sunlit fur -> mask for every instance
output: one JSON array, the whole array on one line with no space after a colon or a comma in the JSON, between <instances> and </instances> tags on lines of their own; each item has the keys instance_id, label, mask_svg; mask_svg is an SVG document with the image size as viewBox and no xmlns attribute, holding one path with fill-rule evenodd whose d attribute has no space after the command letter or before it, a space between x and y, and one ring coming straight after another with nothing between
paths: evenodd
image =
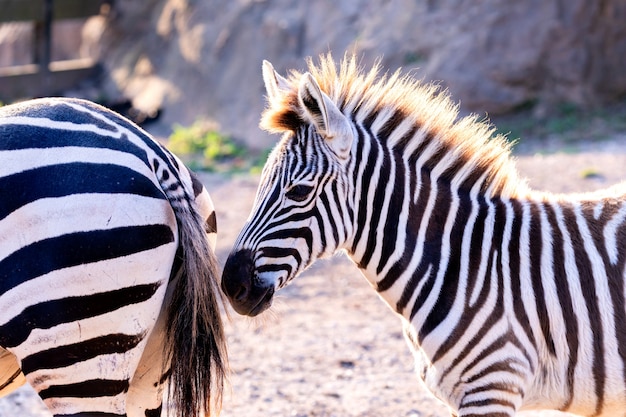
<instances>
[{"instance_id":1,"label":"sunlit fur","mask_svg":"<svg viewBox=\"0 0 626 417\"><path fill-rule=\"evenodd\" d=\"M391 75L381 74L381 66L377 64L367 72L360 67L355 56L346 56L338 68L330 54L320 57L318 65L312 59L308 59L308 71L314 76L320 87L337 105L346 114L366 114L388 110L399 111L406 122L417 126L437 138L437 145L446 158L461 160L468 169L487 172L487 179L493 181L490 191L503 196L520 196L526 193L525 183L519 179L514 165L509 157L511 145L500 135L494 135L494 129L489 123L479 121L476 115L459 118L457 105L436 85L422 83L398 70ZM261 127L272 133L292 132L306 120L297 101L298 86L302 73L292 70L288 79L291 87L279 100L269 102L260 122Z\"/></svg>"},{"instance_id":2,"label":"sunlit fur","mask_svg":"<svg viewBox=\"0 0 626 417\"><path fill-rule=\"evenodd\" d=\"M406 337L415 355L418 373L427 387L457 415L509 417L524 409L558 409L583 415L622 416L626 407L626 195L626 184L590 194L558 195L531 190L517 175L507 144L488 124L473 117L462 118L444 92L397 72L385 76L377 64L371 71L362 71L354 57L346 56L337 67L329 54L309 63L306 73L294 72L285 80L267 62L262 69L269 100L260 125L269 131L284 135L266 164L253 209L225 265L222 286L234 307L242 314L257 315L269 307L275 290L285 285L317 259L343 249L404 324ZM346 156L344 143L352 145Z\"/></svg>"}]
</instances>

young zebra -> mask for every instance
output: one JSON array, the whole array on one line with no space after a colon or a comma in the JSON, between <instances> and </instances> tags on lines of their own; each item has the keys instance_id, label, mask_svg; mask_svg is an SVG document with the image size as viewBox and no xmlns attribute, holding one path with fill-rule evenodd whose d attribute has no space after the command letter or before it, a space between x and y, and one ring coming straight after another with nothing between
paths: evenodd
<instances>
[{"instance_id":1,"label":"young zebra","mask_svg":"<svg viewBox=\"0 0 626 417\"><path fill-rule=\"evenodd\" d=\"M163 385L170 380L170 397L179 415L194 416L209 413L221 395L226 360L223 331L216 296L216 263L208 237L215 244L216 223L213 205L206 190L185 166L141 129L115 113L85 100L61 99L37 99L0 108L0 326L0 396L29 381L55 416L118 416L153 417L161 415Z\"/></svg>"},{"instance_id":2,"label":"young zebra","mask_svg":"<svg viewBox=\"0 0 626 417\"><path fill-rule=\"evenodd\" d=\"M626 319L625 304L626 184L593 194L572 196L531 191L517 175L504 139L475 117L459 118L456 107L435 86L423 85L399 73L380 77L378 64L368 73L359 68L354 57L346 57L338 67L328 54L317 65L310 60L308 73L292 72L287 80L276 73L267 61L262 70L269 103L260 123L269 131L284 134L266 164L252 212L225 265L221 286L237 312L253 316L269 308L273 295L317 259L344 250L386 302L403 320L407 340L416 358L418 372L431 392L447 404L454 416L511 416L523 409L557 409L585 415L624 415L626 404Z\"/></svg>"}]
</instances>

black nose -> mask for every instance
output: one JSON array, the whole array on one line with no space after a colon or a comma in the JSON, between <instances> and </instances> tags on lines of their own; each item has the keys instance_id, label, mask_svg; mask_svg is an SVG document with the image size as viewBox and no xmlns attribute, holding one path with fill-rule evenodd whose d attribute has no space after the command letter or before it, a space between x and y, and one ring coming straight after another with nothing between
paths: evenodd
<instances>
[{"instance_id":1,"label":"black nose","mask_svg":"<svg viewBox=\"0 0 626 417\"><path fill-rule=\"evenodd\" d=\"M231 254L228 258L223 271L221 287L228 298L235 311L244 315L254 316L259 314L271 306L274 289L273 284L261 282L256 276L254 267L253 254L251 250L241 250Z\"/></svg>"},{"instance_id":2,"label":"black nose","mask_svg":"<svg viewBox=\"0 0 626 417\"><path fill-rule=\"evenodd\" d=\"M246 249L234 253L229 256L226 262L223 273L221 286L223 291L232 302L240 302L246 299L250 291L253 279L253 265L252 252Z\"/></svg>"}]
</instances>

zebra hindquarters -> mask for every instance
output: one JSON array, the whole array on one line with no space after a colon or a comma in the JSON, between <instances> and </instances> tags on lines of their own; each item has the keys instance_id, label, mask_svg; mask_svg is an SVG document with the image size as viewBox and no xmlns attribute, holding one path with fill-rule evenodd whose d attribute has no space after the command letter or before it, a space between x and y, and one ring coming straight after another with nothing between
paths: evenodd
<instances>
[{"instance_id":1,"label":"zebra hindquarters","mask_svg":"<svg viewBox=\"0 0 626 417\"><path fill-rule=\"evenodd\" d=\"M18 209L0 222L0 236L13 236L0 247L0 344L19 358L26 378L55 415L90 413L146 417L145 411L160 406L158 387L133 404L132 410L126 406L129 387L145 346L160 313L178 244L176 219L167 199L130 194L77 195L35 201ZM162 363L152 363L156 367L162 369Z\"/></svg>"}]
</instances>

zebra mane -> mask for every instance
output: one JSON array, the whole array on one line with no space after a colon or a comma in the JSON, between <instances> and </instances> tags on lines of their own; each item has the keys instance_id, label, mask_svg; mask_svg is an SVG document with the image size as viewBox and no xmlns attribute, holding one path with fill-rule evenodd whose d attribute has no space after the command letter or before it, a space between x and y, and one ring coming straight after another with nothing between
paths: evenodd
<instances>
[{"instance_id":1,"label":"zebra mane","mask_svg":"<svg viewBox=\"0 0 626 417\"><path fill-rule=\"evenodd\" d=\"M520 179L510 154L510 145L502 135L494 133L494 126L475 115L459 117L458 105L454 104L446 91L442 91L438 85L420 82L399 69L390 75L381 71L380 60L367 72L358 65L356 56L347 54L337 67L330 53L319 57L318 65L310 57L307 61L308 72L312 74L323 92L329 96L346 115L363 114L377 114L384 111L394 115L389 119L408 120L418 129L411 139L402 143L404 151L408 152L425 147L411 141L429 141L433 151L450 159L450 164L478 176L485 176L483 190L493 195L515 197L528 191L525 181ZM298 102L298 85L303 73L293 69L286 80L289 89L281 91L280 97L270 99L262 115L260 125L265 130L272 133L294 132L307 121ZM448 170L444 173L451 181L458 171Z\"/></svg>"}]
</instances>

